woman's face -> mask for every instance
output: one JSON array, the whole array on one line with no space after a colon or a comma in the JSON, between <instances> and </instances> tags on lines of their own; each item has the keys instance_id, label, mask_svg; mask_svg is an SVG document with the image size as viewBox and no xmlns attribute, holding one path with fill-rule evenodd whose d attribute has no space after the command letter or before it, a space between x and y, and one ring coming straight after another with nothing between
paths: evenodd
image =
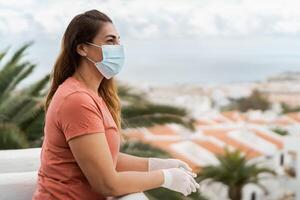
<instances>
[{"instance_id":1,"label":"woman's face","mask_svg":"<svg viewBox=\"0 0 300 200\"><path fill-rule=\"evenodd\" d=\"M111 23L108 22L103 24L102 28L99 32L95 37L92 42L93 44L100 45L119 45L120 43L120 37L115 27L112 23ZM102 61L102 52L101 48L91 45L86 44L87 53L86 57L87 56L96 62Z\"/></svg>"}]
</instances>

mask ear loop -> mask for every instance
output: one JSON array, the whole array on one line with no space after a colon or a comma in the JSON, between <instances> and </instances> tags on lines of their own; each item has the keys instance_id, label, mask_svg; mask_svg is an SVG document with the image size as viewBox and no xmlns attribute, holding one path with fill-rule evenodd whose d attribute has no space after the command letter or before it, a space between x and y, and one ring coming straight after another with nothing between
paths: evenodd
<instances>
[{"instance_id":1,"label":"mask ear loop","mask_svg":"<svg viewBox=\"0 0 300 200\"><path fill-rule=\"evenodd\" d=\"M91 45L97 47L102 48L102 46L94 44L89 42L85 42L86 44ZM86 58L94 64L96 64L96 62L91 59L87 56L85 56Z\"/></svg>"},{"instance_id":2,"label":"mask ear loop","mask_svg":"<svg viewBox=\"0 0 300 200\"><path fill-rule=\"evenodd\" d=\"M97 47L102 48L102 45L98 45L88 42L84 42L87 44Z\"/></svg>"},{"instance_id":3,"label":"mask ear loop","mask_svg":"<svg viewBox=\"0 0 300 200\"><path fill-rule=\"evenodd\" d=\"M85 56L85 58L92 62L94 64L96 64L96 62L91 59L87 56Z\"/></svg>"}]
</instances>

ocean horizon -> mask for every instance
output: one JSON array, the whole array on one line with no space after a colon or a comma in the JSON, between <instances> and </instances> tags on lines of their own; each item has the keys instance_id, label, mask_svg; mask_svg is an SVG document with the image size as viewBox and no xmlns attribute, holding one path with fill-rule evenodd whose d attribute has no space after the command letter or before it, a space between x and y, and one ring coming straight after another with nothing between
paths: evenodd
<instances>
[{"instance_id":1,"label":"ocean horizon","mask_svg":"<svg viewBox=\"0 0 300 200\"><path fill-rule=\"evenodd\" d=\"M166 40L124 40L126 57L125 64L120 73L115 77L122 81L134 83L143 83L151 85L201 84L225 84L247 82L263 81L270 77L289 71L300 71L300 47L294 42L297 41L300 43L300 39L294 38L279 37L274 39L266 37L260 38L247 38L206 38L195 40L172 39ZM23 83L25 84L38 79L51 72L52 68L60 49L60 38L56 36L56 39L42 38L36 39L34 43L28 50L25 58L38 65L32 74ZM12 45L8 40L3 43L3 49L10 45L14 51L24 43L22 39Z\"/></svg>"}]
</instances>

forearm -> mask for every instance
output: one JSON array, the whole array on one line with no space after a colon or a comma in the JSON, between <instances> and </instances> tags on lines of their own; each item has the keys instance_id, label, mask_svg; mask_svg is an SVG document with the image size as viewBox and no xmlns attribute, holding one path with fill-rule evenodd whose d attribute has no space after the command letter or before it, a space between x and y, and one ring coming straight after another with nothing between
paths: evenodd
<instances>
[{"instance_id":1,"label":"forearm","mask_svg":"<svg viewBox=\"0 0 300 200\"><path fill-rule=\"evenodd\" d=\"M129 171L121 172L117 172L115 183L113 189L113 194L114 196L118 196L131 193L140 192L160 187L163 184L164 180L164 176L162 170L154 170L156 171L147 172Z\"/></svg>"},{"instance_id":2,"label":"forearm","mask_svg":"<svg viewBox=\"0 0 300 200\"><path fill-rule=\"evenodd\" d=\"M116 169L118 172L125 171L148 171L148 158L135 156L119 152L118 159Z\"/></svg>"}]
</instances>

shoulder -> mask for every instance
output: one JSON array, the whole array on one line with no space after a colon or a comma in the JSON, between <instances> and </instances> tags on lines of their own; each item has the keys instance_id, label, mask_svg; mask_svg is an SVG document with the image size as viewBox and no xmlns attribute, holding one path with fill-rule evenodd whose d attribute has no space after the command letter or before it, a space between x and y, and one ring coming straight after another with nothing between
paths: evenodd
<instances>
[{"instance_id":1,"label":"shoulder","mask_svg":"<svg viewBox=\"0 0 300 200\"><path fill-rule=\"evenodd\" d=\"M68 102L76 104L79 103L95 103L93 97L88 92L84 91L75 91L71 93L65 96L66 97L62 100L65 102L67 101Z\"/></svg>"},{"instance_id":2,"label":"shoulder","mask_svg":"<svg viewBox=\"0 0 300 200\"><path fill-rule=\"evenodd\" d=\"M70 111L74 112L88 109L97 110L97 105L93 97L88 92L84 91L75 91L71 93L66 95L63 99L58 109L59 110Z\"/></svg>"}]
</instances>

